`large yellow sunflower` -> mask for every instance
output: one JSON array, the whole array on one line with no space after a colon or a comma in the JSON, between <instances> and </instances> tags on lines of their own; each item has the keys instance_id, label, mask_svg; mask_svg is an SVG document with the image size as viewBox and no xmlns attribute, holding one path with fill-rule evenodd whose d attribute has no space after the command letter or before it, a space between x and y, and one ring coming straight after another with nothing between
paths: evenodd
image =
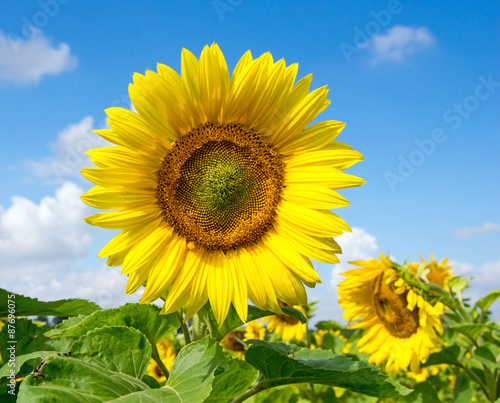
<instances>
[{"instance_id":1,"label":"large yellow sunflower","mask_svg":"<svg viewBox=\"0 0 500 403\"><path fill-rule=\"evenodd\" d=\"M413 372L417 373L421 362L425 362L431 352L435 351L439 342L439 336L443 331L443 327L440 317L443 311L443 306L440 302L433 306L428 303L405 282L391 266L390 261L381 254L380 260L356 261L351 263L362 268L349 270L343 273L347 278L339 284L339 302L345 311L343 317L348 320L349 328L366 328L362 337L357 344L360 352L370 354L369 362L376 365L386 362L386 371L393 373L410 368Z\"/></svg>"},{"instance_id":2,"label":"large yellow sunflower","mask_svg":"<svg viewBox=\"0 0 500 403\"><path fill-rule=\"evenodd\" d=\"M334 190L361 185L364 181L342 171L363 158L348 145L334 141L345 123L329 120L308 126L329 104L326 86L309 92L312 76L308 75L295 83L297 64L286 66L284 60L274 61L268 52L254 60L249 50L243 55L230 77L224 56L216 44L203 49L199 60L187 50L182 50L181 75L166 65L158 64L158 72L146 71L145 75L135 74L128 91L136 112L120 108L107 109L109 129L95 130L101 137L117 145L88 151L90 158L98 167L83 170L83 175L97 185L81 197L87 204L110 212L97 213L85 219L90 225L123 230L104 247L98 256L107 258L110 266L122 266L122 273L128 275L127 293L133 293L147 280L141 303L153 302L169 289L162 313L172 313L187 304L186 318L191 317L209 300L218 322L224 321L231 303L243 321L247 318L248 298L259 308L281 313L277 298L291 304L306 305L305 285L312 287L321 281L308 258L335 264L341 247L331 238L351 229L346 222L328 209L346 206L349 202Z\"/></svg>"}]
</instances>

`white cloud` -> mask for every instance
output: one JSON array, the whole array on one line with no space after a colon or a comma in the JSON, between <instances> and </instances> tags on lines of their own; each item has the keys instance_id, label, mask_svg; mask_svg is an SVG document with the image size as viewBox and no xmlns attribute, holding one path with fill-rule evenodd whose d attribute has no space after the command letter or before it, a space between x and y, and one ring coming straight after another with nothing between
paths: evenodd
<instances>
[{"instance_id":1,"label":"white cloud","mask_svg":"<svg viewBox=\"0 0 500 403\"><path fill-rule=\"evenodd\" d=\"M0 82L10 82L20 84L37 83L43 75L56 75L62 72L76 68L77 64L77 58L72 54L69 46L65 43L60 43L55 46L52 45L50 40L39 31L31 38L25 41L12 39L5 35L0 30Z\"/></svg>"},{"instance_id":2,"label":"white cloud","mask_svg":"<svg viewBox=\"0 0 500 403\"><path fill-rule=\"evenodd\" d=\"M54 196L46 196L37 204L30 200L18 196L12 197L12 204L6 209L0 206L0 273L2 280L1 287L13 292L45 300L52 300L68 298L83 298L92 300L104 307L118 306L127 302L137 302L140 297L140 293L130 296L125 295L127 276L120 275L120 268L109 268L98 258L88 259L93 235L101 231L85 223L82 218L90 214L90 210L80 199L83 190L71 182L67 182L55 190ZM95 263L97 269L87 268ZM81 263L84 259L91 262Z\"/></svg>"},{"instance_id":3,"label":"white cloud","mask_svg":"<svg viewBox=\"0 0 500 403\"><path fill-rule=\"evenodd\" d=\"M82 219L88 211L88 207L79 199L83 191L73 183L67 182L57 189L54 197L46 196L37 204L25 198L17 196L12 197L12 205L6 209L0 206L0 267L21 261L42 263L78 257L87 254L91 241L91 237L88 231L88 226Z\"/></svg>"},{"instance_id":4,"label":"white cloud","mask_svg":"<svg viewBox=\"0 0 500 403\"><path fill-rule=\"evenodd\" d=\"M500 225L488 222L480 226L472 227L464 227L456 229L452 235L456 238L469 238L476 234L485 234L495 232L500 232Z\"/></svg>"},{"instance_id":5,"label":"white cloud","mask_svg":"<svg viewBox=\"0 0 500 403\"><path fill-rule=\"evenodd\" d=\"M27 167L36 177L56 179L60 181L65 177L80 177L80 170L84 167L92 165L85 153L89 149L112 145L91 131L95 122L91 116L87 116L78 123L68 126L59 133L57 141L50 144L53 154L51 157L47 157L39 161L24 161Z\"/></svg>"},{"instance_id":6,"label":"white cloud","mask_svg":"<svg viewBox=\"0 0 500 403\"><path fill-rule=\"evenodd\" d=\"M416 28L398 25L388 29L385 33L375 35L371 38L370 49L372 56L372 63L386 62L400 62L404 61L406 57L430 46L434 43L435 39L429 30L424 27Z\"/></svg>"},{"instance_id":7,"label":"white cloud","mask_svg":"<svg viewBox=\"0 0 500 403\"><path fill-rule=\"evenodd\" d=\"M466 262L449 261L452 265L452 270L455 275L463 275L465 278L474 277L469 283L469 288L464 291L464 298L470 298L472 303L474 303L480 298L485 296L491 291L495 289L500 289L500 260L496 262L487 262L478 267ZM498 299L497 302L491 307L496 320L500 317L500 307Z\"/></svg>"}]
</instances>

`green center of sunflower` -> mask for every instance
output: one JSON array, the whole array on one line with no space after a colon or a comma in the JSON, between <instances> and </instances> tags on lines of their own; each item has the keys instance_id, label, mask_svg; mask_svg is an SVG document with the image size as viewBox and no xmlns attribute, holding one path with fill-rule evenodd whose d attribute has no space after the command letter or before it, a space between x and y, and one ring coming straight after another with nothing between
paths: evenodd
<instances>
[{"instance_id":1,"label":"green center of sunflower","mask_svg":"<svg viewBox=\"0 0 500 403\"><path fill-rule=\"evenodd\" d=\"M283 184L283 164L276 151L259 135L236 124L227 124L217 125L208 123L199 126L174 143L171 150L165 157L158 175L157 197L165 218L176 230L190 242L210 250L228 250L256 243L272 224Z\"/></svg>"},{"instance_id":2,"label":"green center of sunflower","mask_svg":"<svg viewBox=\"0 0 500 403\"><path fill-rule=\"evenodd\" d=\"M372 296L372 303L377 315L388 331L392 336L400 338L408 338L412 335L417 332L419 325L419 310L417 306L411 312L407 307L407 300L408 290L401 294L396 294L393 283L386 284L383 273L376 278Z\"/></svg>"}]
</instances>

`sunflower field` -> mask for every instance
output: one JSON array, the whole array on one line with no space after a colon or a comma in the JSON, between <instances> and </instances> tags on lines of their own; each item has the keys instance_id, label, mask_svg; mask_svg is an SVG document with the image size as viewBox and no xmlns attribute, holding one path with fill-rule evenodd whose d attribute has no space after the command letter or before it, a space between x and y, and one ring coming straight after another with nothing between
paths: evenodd
<instances>
[{"instance_id":1,"label":"sunflower field","mask_svg":"<svg viewBox=\"0 0 500 403\"><path fill-rule=\"evenodd\" d=\"M338 139L345 124L330 119L311 124L330 104L326 86L310 91L312 74L296 80L298 65L274 60L270 52L254 58L249 50L242 56L231 74L218 45L205 46L199 59L186 49L181 52L181 74L161 63L156 70L134 75L129 93L134 109L108 108L108 127L94 132L114 145L87 151L96 167L83 169L83 176L96 185L82 196L83 202L102 211L84 219L90 225L119 231L100 252L110 266L119 266L127 279L126 294L140 293L139 301L107 310L83 298L44 302L0 288L0 396L2 401L37 402L155 402L190 403L213 402L500 402L500 327L491 316L490 307L500 295L496 289L472 304L466 293L470 279L455 276L447 259L439 262L433 258L399 264L383 254L377 259L353 261L337 291L347 326L331 321L314 321L315 303L308 302L306 289L323 282L310 261L338 264L342 238L335 239L351 227L332 210L350 204L337 190L363 185L365 181L344 171L363 159L363 155Z\"/></svg>"}]
</instances>

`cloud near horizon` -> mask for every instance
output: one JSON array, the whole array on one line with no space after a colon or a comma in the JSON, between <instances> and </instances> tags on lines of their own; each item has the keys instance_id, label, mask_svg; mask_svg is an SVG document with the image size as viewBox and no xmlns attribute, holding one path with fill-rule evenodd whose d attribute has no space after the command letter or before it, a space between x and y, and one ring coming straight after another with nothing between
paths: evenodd
<instances>
[{"instance_id":1,"label":"cloud near horizon","mask_svg":"<svg viewBox=\"0 0 500 403\"><path fill-rule=\"evenodd\" d=\"M500 232L500 225L488 222L487 222L480 226L470 227L465 227L457 228L453 233L454 238L469 238L477 234L484 234L491 233Z\"/></svg>"}]
</instances>

